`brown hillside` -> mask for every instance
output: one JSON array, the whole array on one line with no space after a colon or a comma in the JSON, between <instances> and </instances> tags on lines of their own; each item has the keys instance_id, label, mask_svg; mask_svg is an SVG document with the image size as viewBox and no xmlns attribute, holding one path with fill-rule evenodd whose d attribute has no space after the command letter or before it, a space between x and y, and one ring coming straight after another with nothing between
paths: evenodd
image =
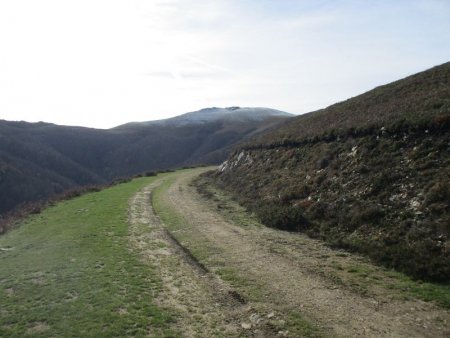
<instances>
[{"instance_id":1,"label":"brown hillside","mask_svg":"<svg viewBox=\"0 0 450 338\"><path fill-rule=\"evenodd\" d=\"M382 87L325 109L292 119L279 128L253 142L241 145L213 176L217 184L231 192L242 203L257 214L266 225L292 231L303 231L336 246L358 251L389 267L394 267L418 278L450 281L450 131L450 62L443 65Z\"/></svg>"},{"instance_id":2,"label":"brown hillside","mask_svg":"<svg viewBox=\"0 0 450 338\"><path fill-rule=\"evenodd\" d=\"M275 131L256 140L253 144L265 144L277 142L288 139L297 140L324 134L325 133L345 131L351 128L364 128L375 125L390 124L401 121L406 121L413 124L429 120L441 115L450 115L450 61L444 64L377 88L358 96L317 111L302 115L286 122L283 127L279 128Z\"/></svg>"}]
</instances>

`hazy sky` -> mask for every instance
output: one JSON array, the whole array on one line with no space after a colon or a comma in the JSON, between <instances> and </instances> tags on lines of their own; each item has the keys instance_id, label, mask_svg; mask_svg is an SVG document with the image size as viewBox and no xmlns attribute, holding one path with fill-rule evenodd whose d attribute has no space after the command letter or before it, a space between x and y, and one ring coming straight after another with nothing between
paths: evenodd
<instances>
[{"instance_id":1,"label":"hazy sky","mask_svg":"<svg viewBox=\"0 0 450 338\"><path fill-rule=\"evenodd\" d=\"M38 121L105 128L131 121L144 121L172 116L210 106L257 106L274 108L298 114L318 109L381 85L450 60L450 0L357 0L353 1L285 0L0 0L0 119Z\"/></svg>"}]
</instances>

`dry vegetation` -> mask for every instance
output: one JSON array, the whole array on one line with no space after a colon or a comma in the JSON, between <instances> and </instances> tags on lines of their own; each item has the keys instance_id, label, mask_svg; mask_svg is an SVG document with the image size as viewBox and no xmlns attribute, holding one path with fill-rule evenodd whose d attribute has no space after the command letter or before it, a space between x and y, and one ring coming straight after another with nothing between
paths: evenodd
<instances>
[{"instance_id":1,"label":"dry vegetation","mask_svg":"<svg viewBox=\"0 0 450 338\"><path fill-rule=\"evenodd\" d=\"M336 135L350 131L357 132L362 129L368 129L405 122L412 126L421 125L435 119L448 118L450 111L450 62L444 64L395 82L377 88L361 95L333 105L325 109L302 115L294 119L286 121L283 126L269 134L263 135L257 140L253 141L248 145L270 145L290 141L302 141L324 135Z\"/></svg>"},{"instance_id":2,"label":"dry vegetation","mask_svg":"<svg viewBox=\"0 0 450 338\"><path fill-rule=\"evenodd\" d=\"M314 237L323 239L332 245L360 252L387 266L396 268L417 278L445 281L450 280L450 227L450 156L449 152L450 124L450 62L424 72L376 89L365 94L314 113L299 117L265 137L244 145L235 152L214 176L216 184L233 193L238 200L255 213L266 225L291 231L304 231Z\"/></svg>"}]
</instances>

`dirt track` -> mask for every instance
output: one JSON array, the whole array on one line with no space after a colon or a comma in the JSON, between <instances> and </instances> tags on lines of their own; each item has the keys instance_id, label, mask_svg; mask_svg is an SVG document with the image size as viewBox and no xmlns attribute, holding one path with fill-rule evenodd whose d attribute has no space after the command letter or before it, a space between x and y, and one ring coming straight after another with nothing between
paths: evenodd
<instances>
[{"instance_id":1,"label":"dirt track","mask_svg":"<svg viewBox=\"0 0 450 338\"><path fill-rule=\"evenodd\" d=\"M358 262L358 257L344 256L307 237L254 226L241 227L222 217L188 184L200 170L180 173L164 197L166 205L185 219L184 227L170 235L152 211L149 203L152 185L137 194L130 203L131 241L134 247L142 252L142 257L161 270L164 286L159 300L161 305L178 309L180 314L178 325L185 336L215 336L219 333L228 336L293 336L291 316L296 312L321 329L310 334L353 337L448 337L449 313L429 303L417 300L400 300L376 287L365 295L331 279L321 272L327 269L326 262L331 256L334 265L341 260ZM190 258L189 250L199 253L200 261L206 267L206 271ZM223 272L231 271L231 278ZM240 294L246 300L241 303Z\"/></svg>"},{"instance_id":2,"label":"dirt track","mask_svg":"<svg viewBox=\"0 0 450 338\"><path fill-rule=\"evenodd\" d=\"M243 335L243 330L240 318L244 317L249 310L248 306L242 303L237 292L215 275L210 273L189 254L166 229L153 211L151 204L151 198L152 190L162 182L158 181L154 184L148 186L141 190L129 202L130 242L130 249L139 251L143 260L147 262L157 270L162 279L161 290L156 300L157 304L175 314L176 318L175 324L176 330L180 331L184 337L215 337L226 336L233 337ZM149 332L150 336L155 332Z\"/></svg>"}]
</instances>

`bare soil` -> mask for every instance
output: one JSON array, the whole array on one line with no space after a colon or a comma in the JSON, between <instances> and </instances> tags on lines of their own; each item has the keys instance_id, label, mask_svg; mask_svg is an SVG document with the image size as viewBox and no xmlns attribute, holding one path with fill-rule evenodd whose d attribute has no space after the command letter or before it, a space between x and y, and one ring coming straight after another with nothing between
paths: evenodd
<instances>
[{"instance_id":1,"label":"bare soil","mask_svg":"<svg viewBox=\"0 0 450 338\"><path fill-rule=\"evenodd\" d=\"M188 183L203 170L181 172L164 197L167 204L172 210L183 217L185 224L182 228L170 233L153 212L150 203L150 194L155 185L148 186L137 194L130 202L130 238L133 248L140 251L144 260L161 271L163 283L158 302L163 306L178 310L177 325L184 336L214 337L218 335L271 337L276 336L298 336L293 318L298 314L318 329L311 330L309 336L380 337L449 337L450 312L430 303L414 299L406 300L377 283L365 285L364 290L352 284L351 275L347 281L343 273L337 280L335 274L329 273L337 266L370 266L359 257L332 250L321 243L302 235L283 232L255 225L241 226L220 214L215 205L198 194L194 187Z\"/></svg>"},{"instance_id":2,"label":"bare soil","mask_svg":"<svg viewBox=\"0 0 450 338\"><path fill-rule=\"evenodd\" d=\"M241 336L243 331L240 319L244 313L248 312L248 308L240 299L239 294L215 275L209 272L200 264L177 241L166 229L154 212L151 206L151 191L162 181L159 181L146 187L137 193L130 201L129 205L130 237L130 250L138 250L143 260L158 271L162 279L161 289L156 299L157 304L175 314L175 321L174 325L183 337L216 337L227 336L232 337Z\"/></svg>"}]
</instances>

